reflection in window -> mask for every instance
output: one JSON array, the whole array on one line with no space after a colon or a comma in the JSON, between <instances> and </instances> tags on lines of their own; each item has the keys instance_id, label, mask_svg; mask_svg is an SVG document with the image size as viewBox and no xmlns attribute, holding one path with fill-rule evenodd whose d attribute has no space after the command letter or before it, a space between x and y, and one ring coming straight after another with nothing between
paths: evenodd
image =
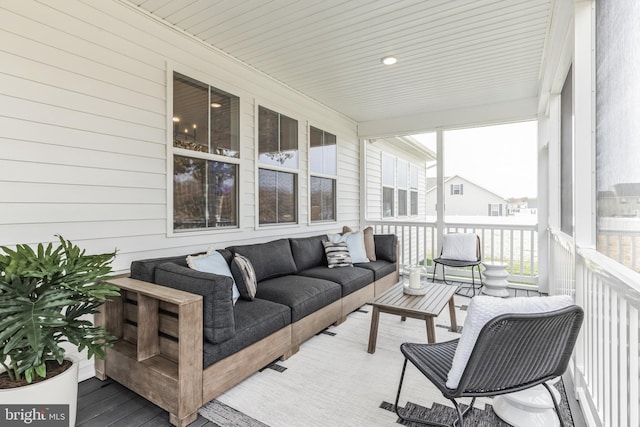
<instances>
[{"instance_id":1,"label":"reflection in window","mask_svg":"<svg viewBox=\"0 0 640 427\"><path fill-rule=\"evenodd\" d=\"M325 221L336 221L336 197L337 165L337 149L336 136L315 127L310 127L310 134L309 141L310 147L309 155L310 183L310 218L312 222Z\"/></svg>"},{"instance_id":2,"label":"reflection in window","mask_svg":"<svg viewBox=\"0 0 640 427\"><path fill-rule=\"evenodd\" d=\"M270 170L261 168L259 171L259 224L268 224L297 223L297 194L296 187L297 175L292 173Z\"/></svg>"},{"instance_id":3,"label":"reflection in window","mask_svg":"<svg viewBox=\"0 0 640 427\"><path fill-rule=\"evenodd\" d=\"M239 158L239 98L220 90L180 74L174 72L173 93L173 146L179 148L206 153L221 155L235 158Z\"/></svg>"},{"instance_id":4,"label":"reflection in window","mask_svg":"<svg viewBox=\"0 0 640 427\"><path fill-rule=\"evenodd\" d=\"M174 204L174 230L180 230L232 226L237 225L237 208L236 195L237 165L233 164L181 156L174 156L173 200Z\"/></svg>"},{"instance_id":5,"label":"reflection in window","mask_svg":"<svg viewBox=\"0 0 640 427\"><path fill-rule=\"evenodd\" d=\"M383 217L394 217L394 188L383 187Z\"/></svg>"},{"instance_id":6,"label":"reflection in window","mask_svg":"<svg viewBox=\"0 0 640 427\"><path fill-rule=\"evenodd\" d=\"M181 74L173 72L173 134L170 142L173 153L173 230L178 231L224 227L238 227L237 202L237 173L239 158L239 98Z\"/></svg>"},{"instance_id":7,"label":"reflection in window","mask_svg":"<svg viewBox=\"0 0 640 427\"><path fill-rule=\"evenodd\" d=\"M259 162L266 165L271 165L295 169L298 169L298 121L263 107L259 107Z\"/></svg>"},{"instance_id":8,"label":"reflection in window","mask_svg":"<svg viewBox=\"0 0 640 427\"><path fill-rule=\"evenodd\" d=\"M310 181L311 215L311 221L334 221L336 218L335 180L334 179L311 176Z\"/></svg>"}]
</instances>

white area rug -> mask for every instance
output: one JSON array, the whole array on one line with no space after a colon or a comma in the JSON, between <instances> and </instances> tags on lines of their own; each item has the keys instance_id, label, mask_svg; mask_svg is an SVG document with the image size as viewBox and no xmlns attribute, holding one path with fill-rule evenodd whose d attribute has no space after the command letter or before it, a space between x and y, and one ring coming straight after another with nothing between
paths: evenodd
<instances>
[{"instance_id":1,"label":"white area rug","mask_svg":"<svg viewBox=\"0 0 640 427\"><path fill-rule=\"evenodd\" d=\"M383 402L394 403L404 359L399 349L402 342L426 342L426 327L423 321L411 319L402 322L398 316L383 313L380 317L376 352L370 355L367 351L372 308L366 304L362 310L352 313L344 323L312 338L302 345L300 351L287 360L276 364L287 369L282 372L272 369L263 369L199 410L204 417L221 426L257 426L265 424L272 427L305 426L396 426L397 414L380 407ZM401 397L400 406L409 401L429 408L434 402L453 407L422 374L409 363ZM450 323L446 307L436 321L436 340L443 341L455 338L460 335L449 331ZM463 326L466 312L459 309L460 305L467 305L471 299L455 295L458 326ZM475 407L482 409L492 399L477 399Z\"/></svg>"}]
</instances>

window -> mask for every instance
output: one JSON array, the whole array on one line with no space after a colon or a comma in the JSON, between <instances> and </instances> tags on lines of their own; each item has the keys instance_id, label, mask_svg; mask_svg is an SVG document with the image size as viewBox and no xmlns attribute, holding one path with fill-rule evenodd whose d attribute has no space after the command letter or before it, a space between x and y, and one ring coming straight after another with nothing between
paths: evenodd
<instances>
[{"instance_id":1,"label":"window","mask_svg":"<svg viewBox=\"0 0 640 427\"><path fill-rule=\"evenodd\" d=\"M395 158L383 153L382 156L382 183L383 187L382 191L383 199L383 217L391 217L395 216L395 212L394 208L395 204L395 177L396 173L395 166Z\"/></svg>"},{"instance_id":2,"label":"window","mask_svg":"<svg viewBox=\"0 0 640 427\"><path fill-rule=\"evenodd\" d=\"M502 216L502 205L500 204L489 204L488 213L489 216Z\"/></svg>"},{"instance_id":3,"label":"window","mask_svg":"<svg viewBox=\"0 0 640 427\"><path fill-rule=\"evenodd\" d=\"M336 221L336 191L337 169L337 149L336 136L314 127L310 127L310 147L309 151L310 185L310 218L312 222L331 221Z\"/></svg>"},{"instance_id":4,"label":"window","mask_svg":"<svg viewBox=\"0 0 640 427\"><path fill-rule=\"evenodd\" d=\"M260 164L258 180L259 190L258 198L259 216L259 224L263 225L270 224L297 223L297 204L298 134L298 121L268 109L260 106L258 110L258 160Z\"/></svg>"},{"instance_id":5,"label":"window","mask_svg":"<svg viewBox=\"0 0 640 427\"><path fill-rule=\"evenodd\" d=\"M239 98L235 96L183 75L173 72L173 135L171 144L173 160L173 231L180 231L223 227L238 226L237 202L238 198L239 128Z\"/></svg>"},{"instance_id":6,"label":"window","mask_svg":"<svg viewBox=\"0 0 640 427\"><path fill-rule=\"evenodd\" d=\"M463 184L451 184L450 190L450 194L453 195L463 195Z\"/></svg>"},{"instance_id":7,"label":"window","mask_svg":"<svg viewBox=\"0 0 640 427\"><path fill-rule=\"evenodd\" d=\"M398 199L398 216L407 216L408 198L408 177L409 179L408 163L402 160L397 160L397 177Z\"/></svg>"}]
</instances>

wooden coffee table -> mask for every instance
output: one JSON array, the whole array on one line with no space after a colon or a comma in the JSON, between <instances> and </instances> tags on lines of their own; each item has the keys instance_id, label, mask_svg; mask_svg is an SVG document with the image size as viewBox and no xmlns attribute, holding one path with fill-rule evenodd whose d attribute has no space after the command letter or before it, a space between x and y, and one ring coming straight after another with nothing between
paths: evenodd
<instances>
[{"instance_id":1,"label":"wooden coffee table","mask_svg":"<svg viewBox=\"0 0 640 427\"><path fill-rule=\"evenodd\" d=\"M400 282L372 302L373 311L372 315L368 348L369 353L375 353L380 312L395 314L401 316L403 321L407 317L425 320L428 343L435 343L435 329L434 318L438 316L448 303L452 330L457 333L457 325L454 301L454 295L457 287L431 283L427 284L428 290L426 294L417 296L404 294L403 289L404 283Z\"/></svg>"}]
</instances>

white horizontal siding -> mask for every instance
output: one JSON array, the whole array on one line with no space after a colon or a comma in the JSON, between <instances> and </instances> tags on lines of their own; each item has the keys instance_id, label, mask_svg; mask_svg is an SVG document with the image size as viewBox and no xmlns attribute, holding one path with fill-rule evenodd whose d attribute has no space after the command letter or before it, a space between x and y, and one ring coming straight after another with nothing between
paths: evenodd
<instances>
[{"instance_id":1,"label":"white horizontal siding","mask_svg":"<svg viewBox=\"0 0 640 427\"><path fill-rule=\"evenodd\" d=\"M343 116L190 37L120 2L71 1L41 1L2 2L0 8L0 129L0 245L52 241L58 233L93 252L118 249L114 270L125 271L133 259L197 252L207 248L265 241L291 235L310 235L337 231L342 225L359 223L360 189L359 150L355 124ZM240 229L203 233L178 233L167 238L167 110L167 70L173 68L240 97ZM256 228L255 99L281 107L283 113L294 112L300 127L299 226ZM305 123L315 123L338 137L338 222L308 225L307 137Z\"/></svg>"}]
</instances>

